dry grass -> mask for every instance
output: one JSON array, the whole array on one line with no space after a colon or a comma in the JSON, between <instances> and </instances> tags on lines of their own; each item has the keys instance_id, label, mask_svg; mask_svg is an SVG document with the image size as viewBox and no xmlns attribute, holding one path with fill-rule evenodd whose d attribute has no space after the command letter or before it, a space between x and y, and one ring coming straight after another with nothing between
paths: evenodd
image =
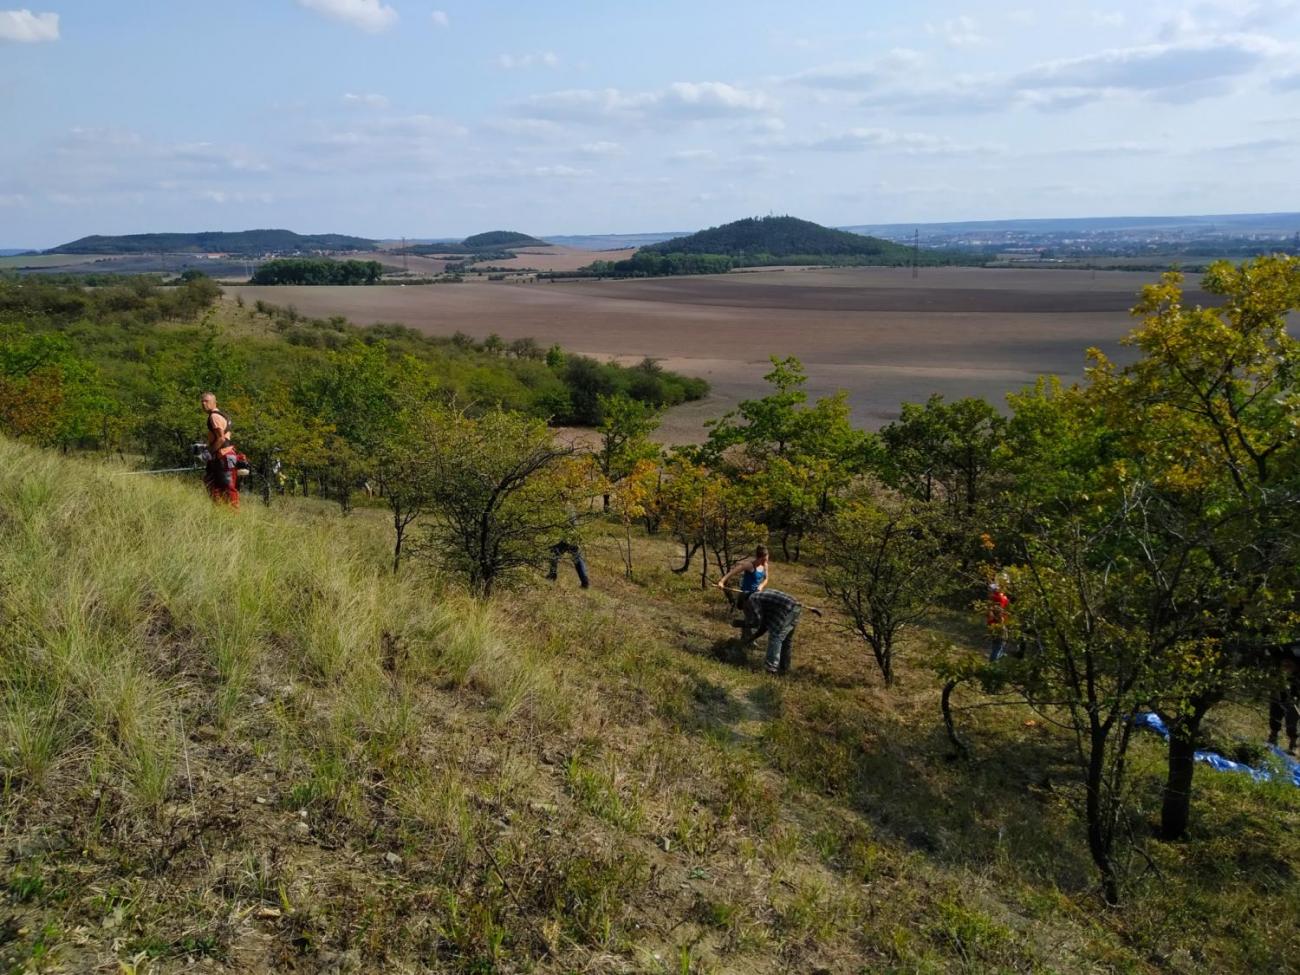
<instances>
[{"instance_id":1,"label":"dry grass","mask_svg":"<svg viewBox=\"0 0 1300 975\"><path fill-rule=\"evenodd\" d=\"M926 663L934 635L920 634L902 650L898 688L885 693L862 650L835 628L803 625L788 682L714 656L729 630L717 596L666 570L672 547L655 538L637 541L638 582L624 582L612 540L592 541L595 589L580 591L571 576L481 606L450 589L433 573L388 574L382 518L307 503L232 513L211 509L194 484L108 478L105 469L0 443L0 680L8 914L0 963L10 971L335 971L561 972L1014 971L1111 972L1286 970L1297 942L1300 803L1293 791L1200 772L1193 840L1165 847L1145 836L1161 758L1152 742L1138 747L1140 801L1134 835L1151 861L1135 860L1122 912L1101 907L1081 843L1063 742L1019 712L975 711L966 719L978 751L973 763L949 762ZM803 568L777 566L777 584L811 600L816 590ZM943 630L960 638L967 621L954 617Z\"/></svg>"}]
</instances>

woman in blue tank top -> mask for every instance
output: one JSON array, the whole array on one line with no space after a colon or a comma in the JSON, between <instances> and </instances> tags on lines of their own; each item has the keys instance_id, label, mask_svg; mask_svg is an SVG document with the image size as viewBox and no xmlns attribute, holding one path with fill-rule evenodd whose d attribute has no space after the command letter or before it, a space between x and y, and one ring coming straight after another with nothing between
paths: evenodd
<instances>
[{"instance_id":1,"label":"woman in blue tank top","mask_svg":"<svg viewBox=\"0 0 1300 975\"><path fill-rule=\"evenodd\" d=\"M738 602L742 604L749 596L766 588L770 581L769 554L766 546L761 544L756 547L754 556L738 563L716 584L719 588L728 589L728 583L739 575L741 580L738 587L740 594Z\"/></svg>"}]
</instances>

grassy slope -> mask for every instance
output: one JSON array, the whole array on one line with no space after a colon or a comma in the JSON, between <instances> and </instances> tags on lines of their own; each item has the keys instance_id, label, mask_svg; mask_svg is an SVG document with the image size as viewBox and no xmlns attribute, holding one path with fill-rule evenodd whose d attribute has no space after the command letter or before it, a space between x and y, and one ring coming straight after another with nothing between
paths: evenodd
<instances>
[{"instance_id":1,"label":"grassy slope","mask_svg":"<svg viewBox=\"0 0 1300 975\"><path fill-rule=\"evenodd\" d=\"M934 678L904 659L899 689L885 694L847 636L805 623L788 683L713 658L728 630L714 597L666 570L672 550L657 539L638 542L638 583L621 581L612 541L592 539L596 589L581 593L571 578L479 608L429 572L386 575L383 518L300 502L233 514L209 507L195 483L109 477L105 469L0 442L0 678L8 920L0 921L0 958L10 970L115 971L386 971L1285 971L1300 926L1292 879L1300 865L1300 797L1200 770L1193 841L1147 848L1153 865L1135 869L1126 911L1104 912L1093 895L1059 737L1021 712L971 711L977 760L950 764L937 726ZM1136 757L1144 800L1158 785L1160 749L1144 740ZM778 565L777 585L813 597L800 571Z\"/></svg>"}]
</instances>

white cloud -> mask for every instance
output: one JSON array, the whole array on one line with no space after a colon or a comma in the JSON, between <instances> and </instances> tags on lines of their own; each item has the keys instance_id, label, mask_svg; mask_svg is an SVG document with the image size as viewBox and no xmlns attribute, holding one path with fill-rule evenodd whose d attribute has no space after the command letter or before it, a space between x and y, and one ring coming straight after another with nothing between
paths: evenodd
<instances>
[{"instance_id":1,"label":"white cloud","mask_svg":"<svg viewBox=\"0 0 1300 975\"><path fill-rule=\"evenodd\" d=\"M1103 11L1095 10L1090 13L1090 18L1092 25L1101 28L1118 28L1124 26L1127 20L1126 15L1121 11Z\"/></svg>"},{"instance_id":2,"label":"white cloud","mask_svg":"<svg viewBox=\"0 0 1300 975\"><path fill-rule=\"evenodd\" d=\"M922 114L988 112L1020 107L1063 110L1121 96L1154 98L1171 102L1191 102L1221 94L1232 81L1252 73L1287 50L1279 42L1261 35L1222 35L1175 42L1111 49L1080 57L1044 62L1013 75L960 78L944 86L916 89L900 84L867 93L863 105L887 107Z\"/></svg>"},{"instance_id":3,"label":"white cloud","mask_svg":"<svg viewBox=\"0 0 1300 975\"><path fill-rule=\"evenodd\" d=\"M60 38L59 13L34 13L26 8L16 10L0 10L0 40L22 43L32 43L56 41Z\"/></svg>"},{"instance_id":4,"label":"white cloud","mask_svg":"<svg viewBox=\"0 0 1300 975\"><path fill-rule=\"evenodd\" d=\"M591 171L560 164L535 167L530 171L531 175L543 178L562 179L569 179L583 177L591 175Z\"/></svg>"},{"instance_id":5,"label":"white cloud","mask_svg":"<svg viewBox=\"0 0 1300 975\"><path fill-rule=\"evenodd\" d=\"M578 147L578 152L583 155L595 157L608 157L620 155L625 151L623 147L619 142L601 140L594 142L586 143Z\"/></svg>"},{"instance_id":6,"label":"white cloud","mask_svg":"<svg viewBox=\"0 0 1300 975\"><path fill-rule=\"evenodd\" d=\"M1156 91L1243 74L1281 51L1281 46L1266 37L1230 36L1173 44L1160 44L1104 51L1097 54L1043 63L1019 75L1015 82L1022 89L1062 89Z\"/></svg>"},{"instance_id":7,"label":"white cloud","mask_svg":"<svg viewBox=\"0 0 1300 975\"><path fill-rule=\"evenodd\" d=\"M435 26L441 28L448 28L450 25L450 18L446 11L436 10L431 13L430 19Z\"/></svg>"},{"instance_id":8,"label":"white cloud","mask_svg":"<svg viewBox=\"0 0 1300 975\"><path fill-rule=\"evenodd\" d=\"M852 128L832 135L800 140L788 140L773 144L775 148L796 149L831 152L857 152L874 150L911 155L957 155L990 154L1000 151L990 146L966 145L945 137L927 133L899 131L886 128Z\"/></svg>"},{"instance_id":9,"label":"white cloud","mask_svg":"<svg viewBox=\"0 0 1300 975\"><path fill-rule=\"evenodd\" d=\"M1274 79L1272 83L1273 90L1284 92L1300 91L1300 71L1280 76Z\"/></svg>"},{"instance_id":10,"label":"white cloud","mask_svg":"<svg viewBox=\"0 0 1300 975\"><path fill-rule=\"evenodd\" d=\"M832 64L805 71L784 80L806 87L837 90L864 90L902 79L908 72L919 68L923 61L922 56L915 51L904 48L896 48L874 61Z\"/></svg>"},{"instance_id":11,"label":"white cloud","mask_svg":"<svg viewBox=\"0 0 1300 975\"><path fill-rule=\"evenodd\" d=\"M455 121L425 114L397 115L367 112L354 117L352 125L346 129L321 126L316 133L298 143L299 166L314 172L381 170L400 170L407 167L422 167L446 163L454 154L452 143L468 135L468 130Z\"/></svg>"},{"instance_id":12,"label":"white cloud","mask_svg":"<svg viewBox=\"0 0 1300 975\"><path fill-rule=\"evenodd\" d=\"M964 15L954 18L948 19L938 24L927 24L926 28L929 33L941 37L948 46L956 48L976 46L985 43L987 39L980 31L978 24L973 18Z\"/></svg>"},{"instance_id":13,"label":"white cloud","mask_svg":"<svg viewBox=\"0 0 1300 975\"><path fill-rule=\"evenodd\" d=\"M389 108L390 103L389 99L381 94L369 93L345 93L342 100L346 105L380 110Z\"/></svg>"},{"instance_id":14,"label":"white cloud","mask_svg":"<svg viewBox=\"0 0 1300 975\"><path fill-rule=\"evenodd\" d=\"M379 32L390 28L398 19L397 11L380 0L296 0L301 7L369 32Z\"/></svg>"},{"instance_id":15,"label":"white cloud","mask_svg":"<svg viewBox=\"0 0 1300 975\"><path fill-rule=\"evenodd\" d=\"M501 54L496 57L496 65L506 70L525 69L535 67L557 68L561 60L552 50L521 55Z\"/></svg>"},{"instance_id":16,"label":"white cloud","mask_svg":"<svg viewBox=\"0 0 1300 975\"><path fill-rule=\"evenodd\" d=\"M1182 7L1170 16L1160 28L1161 40L1169 41L1215 33L1226 33L1262 30L1271 28L1287 20L1300 11L1300 0L1205 0L1189 7Z\"/></svg>"},{"instance_id":17,"label":"white cloud","mask_svg":"<svg viewBox=\"0 0 1300 975\"><path fill-rule=\"evenodd\" d=\"M763 93L719 82L677 82L657 91L630 93L615 89L572 89L534 96L516 106L516 112L524 118L590 124L610 122L633 124L654 121L678 121L683 122L750 118L775 110L775 104Z\"/></svg>"},{"instance_id":18,"label":"white cloud","mask_svg":"<svg viewBox=\"0 0 1300 975\"><path fill-rule=\"evenodd\" d=\"M717 151L710 149L684 149L672 153L668 156L669 162L682 163L698 163L715 161L718 157Z\"/></svg>"}]
</instances>

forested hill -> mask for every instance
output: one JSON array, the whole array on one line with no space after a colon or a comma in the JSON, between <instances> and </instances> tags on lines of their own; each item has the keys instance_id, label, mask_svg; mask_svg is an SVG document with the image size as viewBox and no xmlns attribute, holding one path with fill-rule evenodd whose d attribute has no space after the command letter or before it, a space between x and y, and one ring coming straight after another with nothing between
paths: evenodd
<instances>
[{"instance_id":1,"label":"forested hill","mask_svg":"<svg viewBox=\"0 0 1300 975\"><path fill-rule=\"evenodd\" d=\"M468 237L462 242L463 246L472 250L501 248L506 247L539 246L550 246L548 242L520 232L508 231L490 231Z\"/></svg>"},{"instance_id":2,"label":"forested hill","mask_svg":"<svg viewBox=\"0 0 1300 975\"><path fill-rule=\"evenodd\" d=\"M892 259L906 258L910 253L908 247L880 239L827 228L812 222L788 216L771 216L744 219L652 245L642 250L662 254L713 254L741 257L756 255L775 257L820 255L877 257Z\"/></svg>"},{"instance_id":3,"label":"forested hill","mask_svg":"<svg viewBox=\"0 0 1300 975\"><path fill-rule=\"evenodd\" d=\"M91 235L51 249L46 253L101 254L184 253L223 253L243 255L286 254L322 251L370 251L376 249L376 242L368 239L338 234L302 235L284 229L258 229L236 232L158 233L113 236Z\"/></svg>"}]
</instances>

